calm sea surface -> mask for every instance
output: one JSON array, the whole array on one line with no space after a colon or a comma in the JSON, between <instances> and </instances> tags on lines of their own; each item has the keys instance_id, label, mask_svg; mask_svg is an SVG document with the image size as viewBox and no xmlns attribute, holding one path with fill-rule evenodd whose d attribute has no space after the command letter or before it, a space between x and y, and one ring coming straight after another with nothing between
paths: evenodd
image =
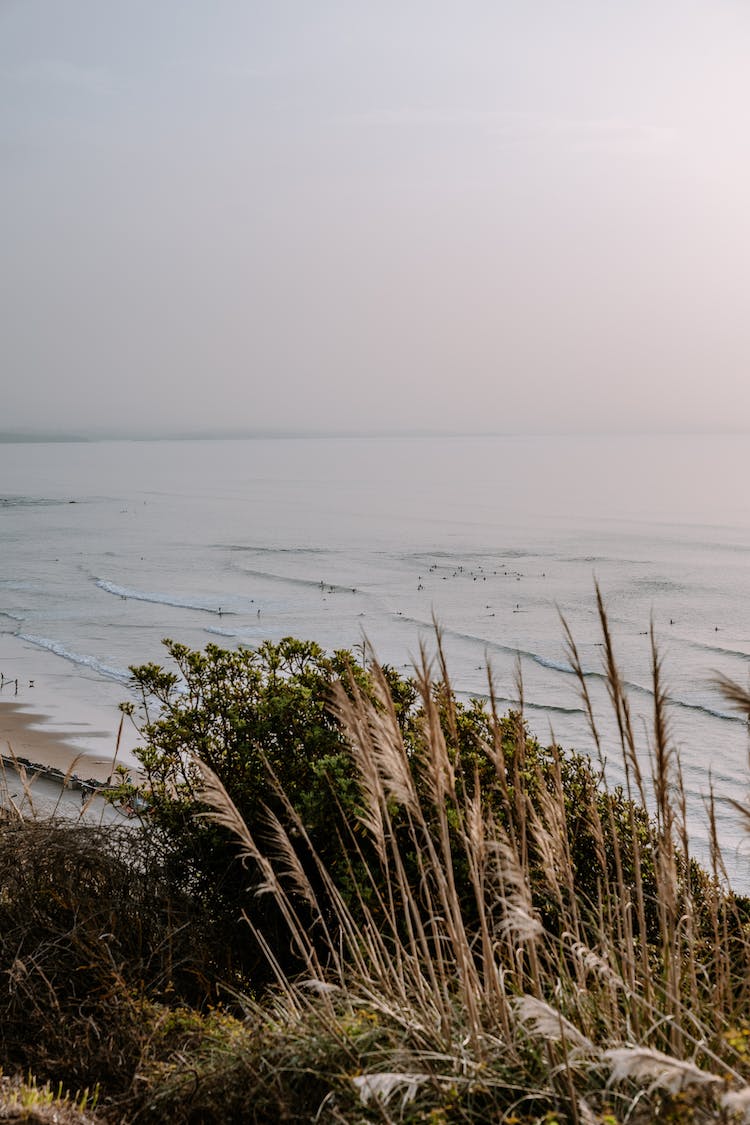
<instances>
[{"instance_id":1,"label":"calm sea surface","mask_svg":"<svg viewBox=\"0 0 750 1125\"><path fill-rule=\"evenodd\" d=\"M591 751L592 742L566 655L557 607L571 624L589 679L615 781L619 777L617 741L607 706L593 580L602 587L644 751L651 707L648 628L652 617L664 660L674 742L680 747L696 850L705 848L704 803L711 774L718 797L744 798L749 786L747 727L710 684L717 670L747 684L750 658L750 437L662 437L277 439L273 440L0 445L0 672L20 683L17 701L47 715L88 750L114 744L118 702L129 697L127 665L161 658L161 639L167 636L197 647L212 642L231 647L297 634L329 647L356 646L365 634L382 660L407 668L424 638L430 647L433 612L442 626L455 685L464 694L487 692L486 661L492 663L498 696L511 706L517 653L521 656L529 723L540 738ZM750 850L729 808L720 805L721 836L738 886L750 887Z\"/></svg>"}]
</instances>

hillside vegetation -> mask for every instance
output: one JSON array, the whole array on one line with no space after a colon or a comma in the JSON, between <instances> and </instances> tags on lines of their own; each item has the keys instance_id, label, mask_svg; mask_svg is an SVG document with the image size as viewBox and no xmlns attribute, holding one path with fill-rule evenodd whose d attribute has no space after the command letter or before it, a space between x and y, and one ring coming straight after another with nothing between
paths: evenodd
<instances>
[{"instance_id":1,"label":"hillside vegetation","mask_svg":"<svg viewBox=\"0 0 750 1125\"><path fill-rule=\"evenodd\" d=\"M602 644L620 746L601 746L573 637L566 637L597 748L622 755L625 789L610 789L600 761L536 741L525 724L521 683L517 710L501 716L493 702L462 704L455 698L439 644L434 670L425 656L409 680L376 663L290 639L252 651L192 650L167 641L172 668L149 664L132 669L143 705L124 708L137 725L150 809L137 833L9 816L0 825L0 964L4 985L0 1037L2 1119L140 1122L430 1122L581 1123L750 1121L750 902L730 892L708 799L713 846L709 871L691 859L678 757L670 738L660 663L653 644L654 708L649 755L638 747L601 600ZM750 714L750 699L740 687L723 685L732 703Z\"/></svg>"}]
</instances>

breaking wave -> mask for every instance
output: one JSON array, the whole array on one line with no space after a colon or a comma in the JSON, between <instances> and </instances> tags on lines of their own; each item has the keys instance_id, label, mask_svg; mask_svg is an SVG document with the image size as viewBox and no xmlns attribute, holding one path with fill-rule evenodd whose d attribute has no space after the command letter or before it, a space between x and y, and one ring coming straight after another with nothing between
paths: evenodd
<instances>
[{"instance_id":1,"label":"breaking wave","mask_svg":"<svg viewBox=\"0 0 750 1125\"><path fill-rule=\"evenodd\" d=\"M34 646L48 651L74 664L88 668L100 675L119 682L126 683L130 681L130 674L128 670L109 665L92 656L73 652L59 642L52 639L31 634L19 633L18 638Z\"/></svg>"},{"instance_id":2,"label":"breaking wave","mask_svg":"<svg viewBox=\"0 0 750 1125\"><path fill-rule=\"evenodd\" d=\"M96 585L104 591L118 597L126 599L166 605L178 608L190 609L220 616L226 615L228 611L218 606L192 598L186 598L171 594L143 591L118 585L102 579L96 579Z\"/></svg>"}]
</instances>

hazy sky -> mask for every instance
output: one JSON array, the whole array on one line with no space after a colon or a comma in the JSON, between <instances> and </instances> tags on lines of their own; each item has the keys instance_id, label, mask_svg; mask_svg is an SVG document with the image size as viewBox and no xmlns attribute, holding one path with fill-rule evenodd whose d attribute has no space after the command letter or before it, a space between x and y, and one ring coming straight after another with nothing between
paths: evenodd
<instances>
[{"instance_id":1,"label":"hazy sky","mask_svg":"<svg viewBox=\"0 0 750 1125\"><path fill-rule=\"evenodd\" d=\"M0 428L435 428L527 431L648 428L750 428L750 4L745 0L486 0L201 0L0 0Z\"/></svg>"}]
</instances>

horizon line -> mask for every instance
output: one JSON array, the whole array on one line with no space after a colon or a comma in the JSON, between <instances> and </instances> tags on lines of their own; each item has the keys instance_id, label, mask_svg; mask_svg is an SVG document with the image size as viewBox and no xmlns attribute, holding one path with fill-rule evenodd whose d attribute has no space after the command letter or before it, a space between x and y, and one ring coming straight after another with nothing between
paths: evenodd
<instances>
[{"instance_id":1,"label":"horizon line","mask_svg":"<svg viewBox=\"0 0 750 1125\"><path fill-rule=\"evenodd\" d=\"M363 429L355 427L295 429L272 427L252 429L160 430L112 430L99 427L52 430L20 427L0 431L0 444L93 443L103 441L148 442L284 440L304 439L437 438L579 438L588 437L749 436L750 431L747 427L701 428L599 429L589 428L577 430L526 429L510 430L418 428L384 428Z\"/></svg>"}]
</instances>

